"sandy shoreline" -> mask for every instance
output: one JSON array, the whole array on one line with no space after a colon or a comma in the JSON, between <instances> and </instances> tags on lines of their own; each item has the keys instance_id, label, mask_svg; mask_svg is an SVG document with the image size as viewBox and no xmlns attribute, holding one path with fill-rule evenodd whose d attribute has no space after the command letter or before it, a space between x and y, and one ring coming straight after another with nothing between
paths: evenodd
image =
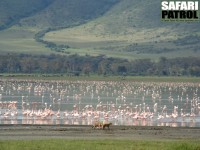
<instances>
[{"instance_id":1,"label":"sandy shoreline","mask_svg":"<svg viewBox=\"0 0 200 150\"><path fill-rule=\"evenodd\" d=\"M107 130L97 129L92 129L91 126L85 126L63 125L36 125L0 125L0 140L30 140L53 139L118 139L141 140L179 140L183 139L192 140L200 140L200 128L182 127L167 127L147 126L111 126L111 130L105 129Z\"/></svg>"}]
</instances>

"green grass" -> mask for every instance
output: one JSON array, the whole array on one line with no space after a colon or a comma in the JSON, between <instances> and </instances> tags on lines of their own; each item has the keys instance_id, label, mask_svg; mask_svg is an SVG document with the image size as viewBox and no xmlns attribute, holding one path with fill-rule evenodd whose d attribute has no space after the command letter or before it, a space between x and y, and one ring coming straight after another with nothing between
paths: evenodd
<instances>
[{"instance_id":1,"label":"green grass","mask_svg":"<svg viewBox=\"0 0 200 150\"><path fill-rule=\"evenodd\" d=\"M67 44L72 48L65 51L72 54L77 53L82 55L86 54L95 55L104 54L110 57L116 57L123 58L131 60L143 58L149 58L154 60L158 60L162 56L170 58L179 57L200 56L200 51L194 52L194 50L198 50L199 44L193 45L176 45L171 41L175 41L179 38L183 38L188 35L198 34L200 32L196 29L200 26L197 24L190 24L192 25L172 23L161 23L159 14L160 10L160 3L148 0L138 1L126 0L122 0L111 9L104 15L85 24L71 28L64 29L50 32L45 35L44 40L54 42L58 44ZM137 43L137 46L133 46L128 49L129 45ZM157 53L161 51L163 53Z\"/></svg>"},{"instance_id":2,"label":"green grass","mask_svg":"<svg viewBox=\"0 0 200 150\"><path fill-rule=\"evenodd\" d=\"M34 35L40 30L36 28L24 27L20 27L12 26L14 27L1 31L0 32L0 50L1 54L4 53L8 53L12 52L16 53L35 54L49 54L54 52L47 48L42 44L35 41L34 36Z\"/></svg>"},{"instance_id":3,"label":"green grass","mask_svg":"<svg viewBox=\"0 0 200 150\"><path fill-rule=\"evenodd\" d=\"M77 76L72 76L70 77L66 74L42 74L44 75L40 74L0 74L0 77L6 79L11 79L9 78L18 79L27 79L50 80L72 80L70 81L78 80L97 81L129 81L148 82L189 82L196 83L200 82L200 78L198 77L166 77L148 76L128 76L124 78L121 76L100 76L96 75L84 76L83 75L76 77Z\"/></svg>"},{"instance_id":4,"label":"green grass","mask_svg":"<svg viewBox=\"0 0 200 150\"><path fill-rule=\"evenodd\" d=\"M16 4L17 10L20 8L19 23L21 27L12 27L6 30L0 31L0 52L3 53L14 52L18 53L39 54L46 54L55 53L45 46L44 44L36 42L34 39L35 34L41 30L49 27L56 28L67 26L72 26L75 24L80 24L87 20L87 23L78 26L50 32L45 35L43 39L47 41L54 42L59 45L60 44L68 45L72 48L64 49L64 54L76 54L83 55L88 54L94 56L103 54L109 57L116 57L131 60L149 58L153 60L157 60L161 57L173 58L177 57L200 56L199 43L188 45L181 44L177 46L173 41L183 41L188 39L183 37L200 36L200 33L198 29L200 25L191 23L189 24L165 23L161 23L159 14L160 10L160 2L148 0L137 1L129 0L121 0L115 4L116 0L105 0L99 1L95 0L83 0L80 4L75 1L67 0L56 0L58 1L45 0L49 2L45 10L38 12L37 11L43 8L38 0L35 3L38 9L35 9L33 14L24 18L22 14L28 10L21 11L23 7L30 5L30 2L21 1L22 5L18 2L13 3ZM9 0L9 9L7 10L12 15L16 11L11 9L12 8L12 1ZM3 4L5 4L6 0L2 0ZM84 10L80 9L84 6ZM158 51L162 51L162 53L158 53ZM45 4L41 2L42 6ZM2 9L5 14L6 11ZM0 15L4 16L1 12ZM90 13L94 11L96 13Z\"/></svg>"},{"instance_id":5,"label":"green grass","mask_svg":"<svg viewBox=\"0 0 200 150\"><path fill-rule=\"evenodd\" d=\"M198 150L200 149L200 145L199 141L147 141L142 141L136 140L138 141L126 140L66 140L60 139L62 140L34 140L28 141L30 140L20 141L0 141L0 150L52 150L78 150L109 150L147 150L145 149L152 150L170 150L174 149L179 150Z\"/></svg>"},{"instance_id":6,"label":"green grass","mask_svg":"<svg viewBox=\"0 0 200 150\"><path fill-rule=\"evenodd\" d=\"M146 29L130 28L129 32L122 34L113 33L107 34L110 30L102 31L101 24L103 29L109 26L100 22L101 18L95 20L83 25L77 27L50 32L45 35L44 40L52 42L59 44L68 44L71 48L64 51L72 54L77 53L81 55L89 54L94 56L98 55L103 54L107 55L109 57L113 57L124 58L130 60L148 58L155 60L157 60L162 56L170 58L181 57L196 56L200 56L200 51L194 52L192 46L191 49L186 46L180 46L182 45L177 46L172 42L167 41L173 41L177 39L177 32L172 32L170 28L160 28ZM130 48L131 52L127 51L128 46L137 42L137 46ZM163 53L158 53L155 51L163 51ZM163 48L171 50L172 51L167 51ZM182 34L180 37L186 35Z\"/></svg>"},{"instance_id":7,"label":"green grass","mask_svg":"<svg viewBox=\"0 0 200 150\"><path fill-rule=\"evenodd\" d=\"M131 44L131 42L123 41L123 39L129 39L128 35L112 36L105 36L105 39L103 39L103 36L97 37L97 40L92 34L86 35L82 30L82 25L80 30L75 28L70 29L70 32L67 30L56 31L48 33L44 40L53 41L59 44L63 44L70 45L67 38L73 38L73 33L71 36L67 35L74 32L74 36L78 36L85 37L82 39L87 41L85 42L81 41L74 38L71 42L76 45L71 48L65 50L66 54L75 54L83 55L88 54L93 56L97 56L101 54L105 54L109 57L114 57L131 60L149 58L154 60L158 60L162 56L170 58L179 57L196 56L200 56L200 51L195 52L190 50L184 50L165 53L157 54L142 53L138 54L137 52L133 52L121 51L127 45ZM3 53L16 52L14 53L37 54L43 54L48 55L52 53L57 53L46 47L44 44L36 42L34 38L35 34L41 29L30 27L22 27L12 26L14 27L1 31L0 32L0 52ZM64 36L66 32L66 37ZM52 40L55 39L56 41Z\"/></svg>"},{"instance_id":8,"label":"green grass","mask_svg":"<svg viewBox=\"0 0 200 150\"><path fill-rule=\"evenodd\" d=\"M102 1L94 0L84 0L80 1L64 0L59 0L55 1L51 0L45 0L41 2L40 0L29 0L31 1L21 0L16 1L10 0L0 0L0 52L3 53L11 53L9 52L32 54L45 54L56 53L47 48L46 48L44 44L36 42L34 38L35 34L41 30L46 29L50 27L53 28L57 28L67 26L71 26L75 24L79 24L102 15L111 7L118 1L116 0L100 0ZM1 29L6 29L2 31Z\"/></svg>"}]
</instances>

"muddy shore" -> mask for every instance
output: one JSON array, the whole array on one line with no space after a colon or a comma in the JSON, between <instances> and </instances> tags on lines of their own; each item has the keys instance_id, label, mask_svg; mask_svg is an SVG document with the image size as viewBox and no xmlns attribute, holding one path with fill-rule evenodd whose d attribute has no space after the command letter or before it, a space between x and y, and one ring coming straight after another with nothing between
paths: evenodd
<instances>
[{"instance_id":1,"label":"muddy shore","mask_svg":"<svg viewBox=\"0 0 200 150\"><path fill-rule=\"evenodd\" d=\"M118 139L141 140L179 140L183 139L190 140L200 140L200 128L182 127L167 127L147 126L111 126L110 130L108 129L103 130L101 129L94 129L90 126L85 126L63 125L59 126L49 125L0 125L0 140L30 140L53 139Z\"/></svg>"}]
</instances>

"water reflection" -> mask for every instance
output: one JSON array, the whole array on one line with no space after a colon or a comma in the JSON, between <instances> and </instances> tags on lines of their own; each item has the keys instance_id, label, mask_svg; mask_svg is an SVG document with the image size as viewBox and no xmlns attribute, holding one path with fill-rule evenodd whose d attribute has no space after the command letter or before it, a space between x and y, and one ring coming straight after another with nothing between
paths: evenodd
<instances>
[{"instance_id":1,"label":"water reflection","mask_svg":"<svg viewBox=\"0 0 200 150\"><path fill-rule=\"evenodd\" d=\"M0 124L49 124L54 125L58 124L75 125L91 125L95 120L112 122L115 125L149 126L171 126L176 127L181 126L186 127L200 127L200 103L199 92L200 84L198 83L179 83L157 82L132 82L122 81L116 82L94 81L48 81L26 80L0 80Z\"/></svg>"}]
</instances>

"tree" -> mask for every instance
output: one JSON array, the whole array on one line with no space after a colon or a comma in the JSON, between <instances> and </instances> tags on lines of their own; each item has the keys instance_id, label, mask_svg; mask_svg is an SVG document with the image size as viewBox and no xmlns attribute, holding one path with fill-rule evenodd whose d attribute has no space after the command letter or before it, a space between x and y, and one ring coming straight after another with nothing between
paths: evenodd
<instances>
[{"instance_id":1,"label":"tree","mask_svg":"<svg viewBox=\"0 0 200 150\"><path fill-rule=\"evenodd\" d=\"M169 67L170 69L169 64L169 62L167 58L163 57L161 57L157 65L157 70L159 75L162 75L167 76L171 73L169 73Z\"/></svg>"},{"instance_id":2,"label":"tree","mask_svg":"<svg viewBox=\"0 0 200 150\"><path fill-rule=\"evenodd\" d=\"M195 66L190 68L190 72L192 76L200 76L200 67L199 66Z\"/></svg>"},{"instance_id":3,"label":"tree","mask_svg":"<svg viewBox=\"0 0 200 150\"><path fill-rule=\"evenodd\" d=\"M23 74L24 73L32 73L33 72L35 68L35 64L36 64L32 58L30 57L26 57L28 58L24 58L21 62L20 64L21 66Z\"/></svg>"},{"instance_id":4,"label":"tree","mask_svg":"<svg viewBox=\"0 0 200 150\"><path fill-rule=\"evenodd\" d=\"M89 76L91 71L91 67L92 68L90 63L86 63L83 65L83 69L82 70L85 75Z\"/></svg>"}]
</instances>

